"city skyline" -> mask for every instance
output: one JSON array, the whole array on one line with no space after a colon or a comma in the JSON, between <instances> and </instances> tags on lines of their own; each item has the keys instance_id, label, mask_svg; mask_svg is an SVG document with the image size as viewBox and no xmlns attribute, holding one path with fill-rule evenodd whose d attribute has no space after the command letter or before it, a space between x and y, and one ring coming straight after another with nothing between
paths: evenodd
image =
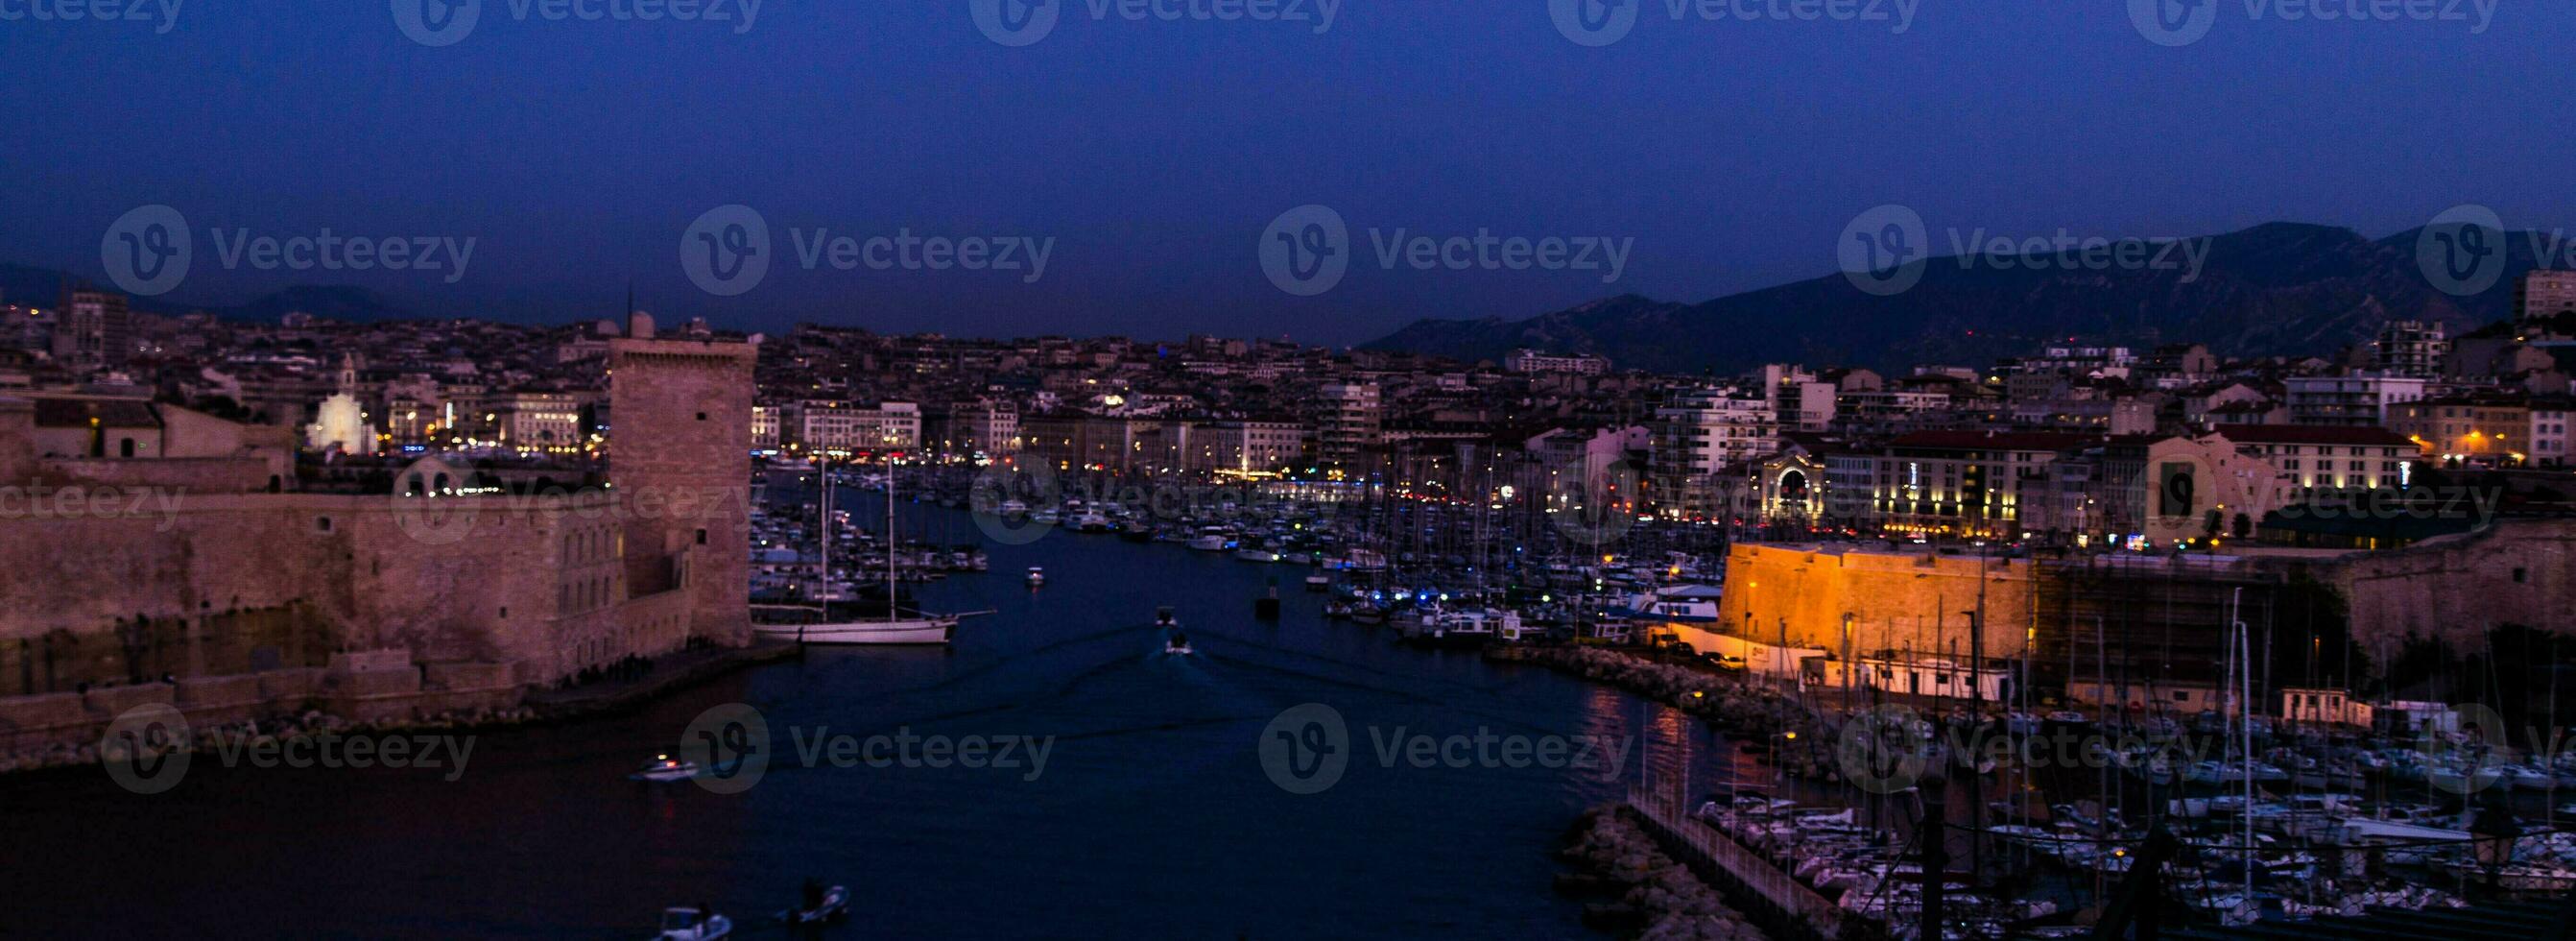
<instances>
[{"instance_id":1,"label":"city skyline","mask_svg":"<svg viewBox=\"0 0 2576 941\"><path fill-rule=\"evenodd\" d=\"M0 362L0 830L20 845L0 934L58 937L1224 938L1983 941L2023 938L2576 937L2576 431L2576 188L2566 185L2570 3L2491 0L1512 0L1488 4L1273 0L362 0L348 4L0 0Z\"/></svg>"}]
</instances>

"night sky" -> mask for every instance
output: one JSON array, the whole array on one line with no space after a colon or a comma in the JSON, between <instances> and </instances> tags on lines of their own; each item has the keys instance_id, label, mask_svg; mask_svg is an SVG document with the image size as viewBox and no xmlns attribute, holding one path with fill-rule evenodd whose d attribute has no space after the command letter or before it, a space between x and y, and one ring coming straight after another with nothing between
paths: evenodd
<instances>
[{"instance_id":1,"label":"night sky","mask_svg":"<svg viewBox=\"0 0 2576 941\"><path fill-rule=\"evenodd\" d=\"M1089 0L1060 0L1053 30L1021 48L991 40L964 0L765 0L745 31L739 0L719 0L730 21L554 20L510 0L483 0L470 32L442 48L413 41L396 20L408 0L184 0L171 23L42 20L66 0L0 0L1 262L102 273L102 240L128 209L166 203L190 222L195 261L168 301L228 305L289 284L359 283L421 313L554 321L613 314L631 278L645 308L758 330L802 320L953 335L1221 333L1347 345L1424 317L1527 316L1622 292L1686 302L1832 272L1844 226L1873 205L1905 203L1940 229L2149 237L2209 234L2279 219L2349 226L2375 238L2418 226L2456 203L2491 205L2512 228L2576 225L2576 6L2555 0L2432 1L2433 22L2285 20L2281 0L2216 0L2206 37L2179 47L2150 41L2121 0L1922 0L1898 33L1898 0L1853 0L1891 19L1797 21L1792 0L1729 0L1760 19L1672 19L1667 0L1638 0L1630 32L1598 48L1569 40L1543 0L1339 0L1320 35L1316 0L1293 0L1306 22L1095 19ZM209 230L285 237L328 229L342 235L475 238L463 278L439 272L227 270ZM1053 238L1046 272L804 269L791 230L859 234ZM1623 271L1384 271L1371 241L1401 228L1411 234L1634 239ZM1347 219L1354 251L1348 277L1320 296L1294 297L1266 279L1256 249L1274 217L1317 203ZM695 287L680 261L684 230L724 204L750 205L771 229L770 271L751 291L723 298ZM2329 10L2400 6L2384 0L2330 0ZM603 14L635 1L585 0Z\"/></svg>"}]
</instances>

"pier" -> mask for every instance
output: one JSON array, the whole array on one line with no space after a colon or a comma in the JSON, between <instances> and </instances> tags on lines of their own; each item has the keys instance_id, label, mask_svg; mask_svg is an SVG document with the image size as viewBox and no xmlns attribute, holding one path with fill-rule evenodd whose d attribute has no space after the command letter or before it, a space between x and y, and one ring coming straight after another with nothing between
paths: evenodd
<instances>
[{"instance_id":1,"label":"pier","mask_svg":"<svg viewBox=\"0 0 2576 941\"><path fill-rule=\"evenodd\" d=\"M1631 787L1623 809L1668 853L1713 885L1775 938L1840 939L1862 937L1844 910L1720 831L1690 818L1689 798L1676 788Z\"/></svg>"}]
</instances>

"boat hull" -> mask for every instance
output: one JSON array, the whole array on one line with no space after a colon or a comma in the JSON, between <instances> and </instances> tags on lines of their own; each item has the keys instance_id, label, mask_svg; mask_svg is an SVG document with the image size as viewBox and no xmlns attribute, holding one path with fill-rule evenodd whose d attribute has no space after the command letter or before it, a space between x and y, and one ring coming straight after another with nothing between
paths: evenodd
<instances>
[{"instance_id":1,"label":"boat hull","mask_svg":"<svg viewBox=\"0 0 2576 941\"><path fill-rule=\"evenodd\" d=\"M832 623L792 625L755 625L753 629L758 636L825 645L944 645L951 642L956 624L954 620L902 620L887 622Z\"/></svg>"}]
</instances>

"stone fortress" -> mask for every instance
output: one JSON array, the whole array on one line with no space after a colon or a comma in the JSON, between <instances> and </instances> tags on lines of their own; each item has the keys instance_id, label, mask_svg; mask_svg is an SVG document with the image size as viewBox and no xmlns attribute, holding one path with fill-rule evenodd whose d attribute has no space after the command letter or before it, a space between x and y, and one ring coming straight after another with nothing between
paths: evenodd
<instances>
[{"instance_id":1,"label":"stone fortress","mask_svg":"<svg viewBox=\"0 0 2576 941\"><path fill-rule=\"evenodd\" d=\"M607 487L523 492L466 486L467 474L426 457L399 476L390 492L305 492L296 481L298 429L238 424L176 407L130 399L0 397L0 589L0 752L89 740L127 708L164 701L199 723L316 709L349 719L386 719L518 705L528 691L629 656L658 656L697 642L729 647L749 642L747 529L755 346L741 342L659 339L641 314L610 350L611 452Z\"/></svg>"},{"instance_id":2,"label":"stone fortress","mask_svg":"<svg viewBox=\"0 0 2576 941\"><path fill-rule=\"evenodd\" d=\"M1944 665L1924 674L1927 691L1983 654L2002 676L2019 660L2041 684L2068 683L2082 702L2144 693L2088 686L2096 675L2132 677L2133 685L2215 691L2231 616L2246 622L2256 637L2302 647L2345 637L2370 659L2366 670L2377 676L2406 645L2428 641L2467 653L2485 649L2487 631L2512 624L2563 634L2576 630L2576 520L2521 517L2391 550L2232 546L2226 552L2067 559L1998 550L1987 557L1972 549L1883 549L1877 543L1739 544L1731 549L1715 624L1681 626L1675 639L1697 649L1743 656L1756 670L1783 673L1810 655Z\"/></svg>"}]
</instances>

